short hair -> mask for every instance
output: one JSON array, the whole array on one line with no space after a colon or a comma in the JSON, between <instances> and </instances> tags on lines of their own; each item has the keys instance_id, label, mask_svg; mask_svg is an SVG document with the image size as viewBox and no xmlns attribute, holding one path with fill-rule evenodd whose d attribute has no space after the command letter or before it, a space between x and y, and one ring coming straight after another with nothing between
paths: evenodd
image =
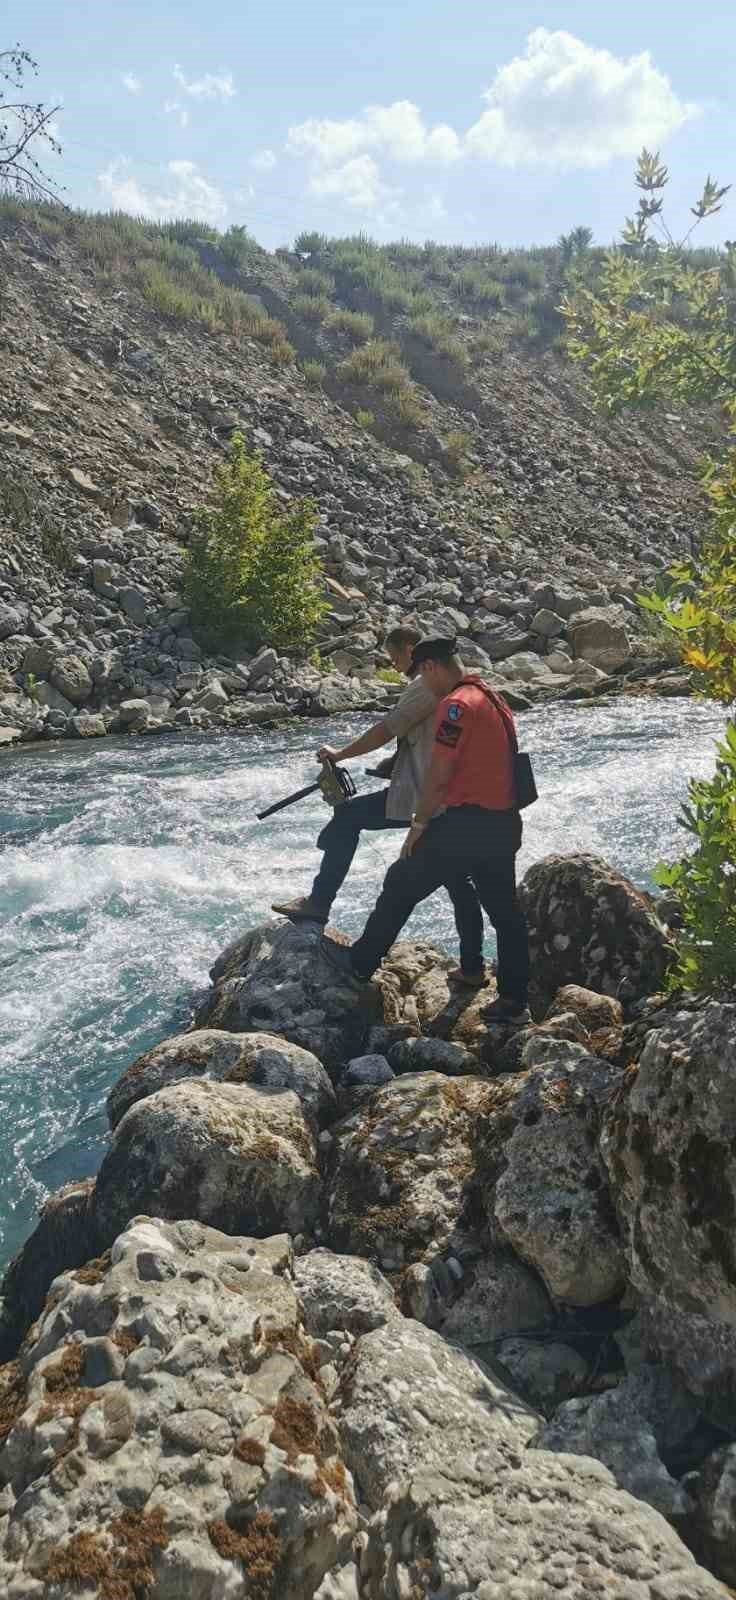
<instances>
[{"instance_id":1,"label":"short hair","mask_svg":"<svg viewBox=\"0 0 736 1600\"><path fill-rule=\"evenodd\" d=\"M422 637L413 648L412 665L417 668L425 662L429 661L443 665L453 665L458 661L457 652L457 641L455 637L442 636Z\"/></svg>"},{"instance_id":2,"label":"short hair","mask_svg":"<svg viewBox=\"0 0 736 1600\"><path fill-rule=\"evenodd\" d=\"M421 638L419 630L409 625L397 625L387 634L384 641L384 648L390 647L396 649L414 648Z\"/></svg>"}]
</instances>

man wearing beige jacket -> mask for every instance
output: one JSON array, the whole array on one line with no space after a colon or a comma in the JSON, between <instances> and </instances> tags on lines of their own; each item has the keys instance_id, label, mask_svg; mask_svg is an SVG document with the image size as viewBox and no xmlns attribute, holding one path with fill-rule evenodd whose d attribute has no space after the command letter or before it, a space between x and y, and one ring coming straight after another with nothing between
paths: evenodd
<instances>
[{"instance_id":1,"label":"man wearing beige jacket","mask_svg":"<svg viewBox=\"0 0 736 1600\"><path fill-rule=\"evenodd\" d=\"M319 759L338 763L372 753L397 739L399 747L391 765L390 786L352 799L337 807L317 842L325 857L308 896L273 905L272 909L294 921L312 921L325 926L334 901L348 873L363 830L378 831L408 827L417 804L433 747L436 700L418 673L412 674L412 651L421 636L416 629L404 626L393 629L385 639L385 648L395 668L411 678L396 706L379 722L339 750L323 745L318 752ZM460 967L453 976L467 987L480 988L485 981L483 957L483 919L477 895L467 876L447 884L453 903L461 953Z\"/></svg>"}]
</instances>

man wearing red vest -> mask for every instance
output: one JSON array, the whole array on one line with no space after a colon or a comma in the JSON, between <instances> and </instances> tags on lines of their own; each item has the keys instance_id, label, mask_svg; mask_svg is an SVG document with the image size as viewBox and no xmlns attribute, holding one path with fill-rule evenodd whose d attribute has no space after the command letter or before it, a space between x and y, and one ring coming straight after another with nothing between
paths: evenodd
<instances>
[{"instance_id":1,"label":"man wearing red vest","mask_svg":"<svg viewBox=\"0 0 736 1600\"><path fill-rule=\"evenodd\" d=\"M529 959L526 923L516 894L515 857L521 844L522 826L516 798L514 764L516 737L511 710L478 678L466 678L452 639L438 638L419 641L412 660L438 701L432 757L400 859L388 870L380 896L360 938L348 949L327 940L324 955L346 978L369 980L418 903L461 873L469 876L498 937L498 999L483 1013L489 1022L518 1025L528 1019L527 999Z\"/></svg>"}]
</instances>

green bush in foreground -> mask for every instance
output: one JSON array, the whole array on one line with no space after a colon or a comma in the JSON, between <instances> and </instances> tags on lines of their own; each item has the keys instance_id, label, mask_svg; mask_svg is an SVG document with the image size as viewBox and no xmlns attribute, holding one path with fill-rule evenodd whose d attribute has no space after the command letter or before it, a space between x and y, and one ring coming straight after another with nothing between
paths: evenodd
<instances>
[{"instance_id":1,"label":"green bush in foreground","mask_svg":"<svg viewBox=\"0 0 736 1600\"><path fill-rule=\"evenodd\" d=\"M195 519L195 534L186 556L182 590L196 631L214 648L274 646L278 648L299 649L306 647L324 607L319 586L320 564L312 543L317 510L313 502L304 498L283 512L259 454L248 454L241 434L232 438L228 460L217 468L211 504L199 510Z\"/></svg>"},{"instance_id":2,"label":"green bush in foreground","mask_svg":"<svg viewBox=\"0 0 736 1600\"><path fill-rule=\"evenodd\" d=\"M715 777L709 780L690 780L687 804L681 812L682 823L696 842L692 853L673 865L659 865L654 875L660 887L674 892L680 902L684 924L673 981L690 989L710 992L729 991L736 988L736 727L732 722L727 724L724 742L718 744Z\"/></svg>"}]
</instances>

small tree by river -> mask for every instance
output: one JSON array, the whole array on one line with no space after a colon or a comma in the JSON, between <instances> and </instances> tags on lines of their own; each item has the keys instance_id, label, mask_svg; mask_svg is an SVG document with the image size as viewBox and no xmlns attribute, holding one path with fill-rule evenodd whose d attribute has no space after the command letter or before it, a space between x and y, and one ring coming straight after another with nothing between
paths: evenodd
<instances>
[{"instance_id":1,"label":"small tree by river","mask_svg":"<svg viewBox=\"0 0 736 1600\"><path fill-rule=\"evenodd\" d=\"M687 248L694 228L720 210L728 190L709 178L691 213L694 219L686 238L675 242L663 216L663 195L670 176L658 155L644 150L635 177L640 194L636 216L628 221L619 247L610 253L594 289L581 285L563 304L572 355L586 364L599 403L612 414L628 406L686 403L717 403L736 434L736 241L704 264ZM698 990L715 991L736 987L736 723L729 719L712 781L691 783L682 822L696 841L692 853L680 862L658 869L659 883L675 890L682 904L685 928L676 980ZM671 569L665 591L640 598L642 605L680 641L683 661L694 673L701 692L732 707L736 701L736 444L718 461L706 460L702 474L712 509L710 528L697 555Z\"/></svg>"},{"instance_id":2,"label":"small tree by river","mask_svg":"<svg viewBox=\"0 0 736 1600\"><path fill-rule=\"evenodd\" d=\"M211 502L196 513L195 530L184 565L183 590L194 628L211 648L257 648L267 645L296 650L307 647L324 607L319 582L321 568L313 542L318 509L312 500L301 498L284 511L279 505L273 485L258 453L248 454L241 434L234 434L227 461L216 468Z\"/></svg>"}]
</instances>

